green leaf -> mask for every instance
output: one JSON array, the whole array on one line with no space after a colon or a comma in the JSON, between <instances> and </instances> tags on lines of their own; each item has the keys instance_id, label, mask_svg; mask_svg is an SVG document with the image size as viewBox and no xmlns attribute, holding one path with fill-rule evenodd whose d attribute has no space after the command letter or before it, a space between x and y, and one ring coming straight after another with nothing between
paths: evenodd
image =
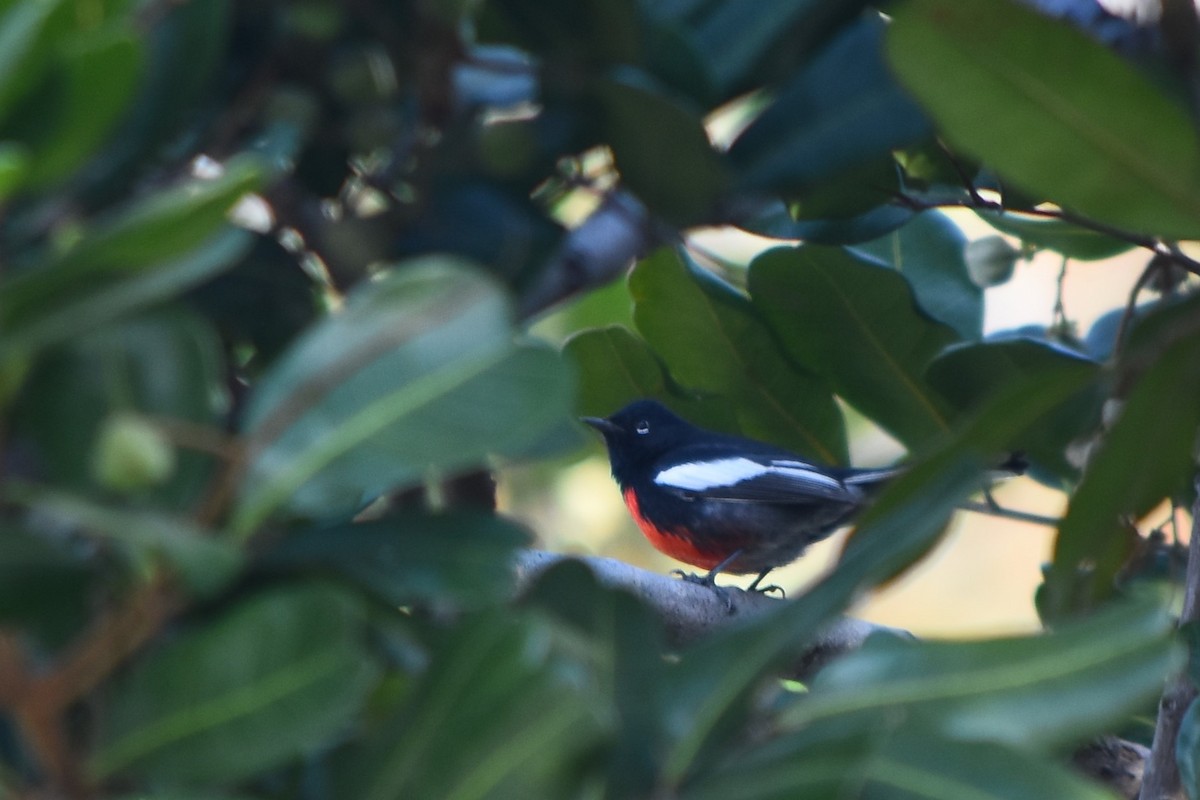
<instances>
[{"instance_id":1,"label":"green leaf","mask_svg":"<svg viewBox=\"0 0 1200 800\"><path fill-rule=\"evenodd\" d=\"M780 90L778 97L735 141L729 151L730 160L741 170L740 183L743 189L804 191L836 177L869 167L874 178L874 164L885 164L894 174L889 151L919 140L928 133L928 120L896 83L882 60L883 21L876 17L865 17L828 45L816 59ZM738 7L739 16L756 18L758 24L767 24L769 17L747 13ZM890 199L878 193L876 204Z\"/></svg>"},{"instance_id":2,"label":"green leaf","mask_svg":"<svg viewBox=\"0 0 1200 800\"><path fill-rule=\"evenodd\" d=\"M950 326L965 340L978 339L982 336L983 308L983 292L971 279L964 259L965 235L948 217L938 211L928 211L917 216L893 232L881 238L852 247L849 251L868 255L889 264L907 278L920 308L935 319Z\"/></svg>"},{"instance_id":3,"label":"green leaf","mask_svg":"<svg viewBox=\"0 0 1200 800\"><path fill-rule=\"evenodd\" d=\"M888 57L900 78L935 119L942 132L956 148L985 162L1023 190L1108 223L1145 234L1200 239L1200 143L1188 112L1123 59L1081 31L1017 3L988 0L914 0L897 9L887 40Z\"/></svg>"},{"instance_id":4,"label":"green leaf","mask_svg":"<svg viewBox=\"0 0 1200 800\"><path fill-rule=\"evenodd\" d=\"M97 748L89 764L93 776L133 775L165 784L220 785L281 765L325 744L356 717L380 670L364 644L364 610L350 595L315 584L268 590L252 597L206 626L188 631L148 654L114 685L106 710Z\"/></svg>"},{"instance_id":5,"label":"green leaf","mask_svg":"<svg viewBox=\"0 0 1200 800\"><path fill-rule=\"evenodd\" d=\"M448 800L553 797L555 773L569 766L577 768L581 748L594 736L595 723L587 706L587 694L568 682L569 676L546 646L545 628L506 612L466 620L437 651L398 712L373 731L362 745L346 750L334 764L332 796L376 800L400 798L444 798Z\"/></svg>"},{"instance_id":6,"label":"green leaf","mask_svg":"<svg viewBox=\"0 0 1200 800\"><path fill-rule=\"evenodd\" d=\"M514 343L506 297L491 281L452 258L432 257L400 266L348 295L344 308L311 329L274 363L247 404L243 428L250 438L250 454L232 527L238 535L247 535L281 504L301 513L329 517L355 508L369 495L422 478L430 469L453 471L481 463L488 454L518 454L552 430L569 412L572 386L558 354L546 348Z\"/></svg>"},{"instance_id":7,"label":"green leaf","mask_svg":"<svg viewBox=\"0 0 1200 800\"><path fill-rule=\"evenodd\" d=\"M682 800L788 800L797 797L911 798L918 800L1105 800L1112 795L1064 767L1021 750L996 743L967 742L950 739L912 722L906 724L883 718L865 718L857 725L815 725L812 730L786 736L739 755L711 775L703 775L682 793Z\"/></svg>"},{"instance_id":8,"label":"green leaf","mask_svg":"<svg viewBox=\"0 0 1200 800\"><path fill-rule=\"evenodd\" d=\"M951 329L929 318L917 308L910 286L899 274L840 249L810 246L799 248L775 248L757 257L751 264L749 282L754 307L762 314L791 356L827 380L837 394L913 449L950 430L950 408L924 381L924 371L934 355L956 339Z\"/></svg>"},{"instance_id":9,"label":"green leaf","mask_svg":"<svg viewBox=\"0 0 1200 800\"><path fill-rule=\"evenodd\" d=\"M635 399L648 398L663 400L668 394L668 377L662 364L644 341L622 326L608 326L584 331L572 337L564 346L564 356L576 365L580 380L578 396L580 404L578 409L581 414L605 416Z\"/></svg>"},{"instance_id":10,"label":"green leaf","mask_svg":"<svg viewBox=\"0 0 1200 800\"><path fill-rule=\"evenodd\" d=\"M787 358L746 296L666 248L640 262L630 277L630 290L635 302L634 317L640 333L667 364L673 377L689 389L728 397L733 403L744 434L780 444L830 464L846 463L847 455L843 418L827 385Z\"/></svg>"},{"instance_id":11,"label":"green leaf","mask_svg":"<svg viewBox=\"0 0 1200 800\"><path fill-rule=\"evenodd\" d=\"M721 157L710 145L699 112L689 111L640 79L628 82L604 81L597 90L604 111L605 133L623 182L650 208L678 227L688 227L711 219L729 183L728 170Z\"/></svg>"},{"instance_id":12,"label":"green leaf","mask_svg":"<svg viewBox=\"0 0 1200 800\"><path fill-rule=\"evenodd\" d=\"M1016 443L1016 447L1030 457L1038 466L1048 470L1062 482L1075 481L1079 470L1067 459L1066 451L1073 441L1094 431L1100 425L1100 413L1105 394L1100 365L1075 351L1045 341L1028 338L990 340L948 348L930 363L926 377L930 384L960 412L967 411L1004 386L1023 379L1048 379L1060 370L1088 369L1094 377L1079 394L1065 402L1030 431L1023 441Z\"/></svg>"},{"instance_id":13,"label":"green leaf","mask_svg":"<svg viewBox=\"0 0 1200 800\"><path fill-rule=\"evenodd\" d=\"M29 153L24 146L12 142L0 141L0 203L5 202L19 187L23 182L30 165Z\"/></svg>"},{"instance_id":14,"label":"green leaf","mask_svg":"<svg viewBox=\"0 0 1200 800\"><path fill-rule=\"evenodd\" d=\"M1115 577L1134 544L1124 521L1130 517L1136 520L1153 509L1161 501L1187 489L1194 469L1193 445L1200 420L1200 336L1194 334L1166 346L1129 393L1119 414L1089 464L1060 526L1040 611L1050 619L1059 619L1068 614L1092 608L1113 594Z\"/></svg>"},{"instance_id":15,"label":"green leaf","mask_svg":"<svg viewBox=\"0 0 1200 800\"><path fill-rule=\"evenodd\" d=\"M56 90L38 97L36 102L23 104L18 111L26 117L17 125L8 127L13 138L24 140L30 151L30 167L25 179L26 186L38 188L63 180L103 143L133 98L142 62L142 52L139 42L129 34L106 32L79 38L63 49L59 63L55 64Z\"/></svg>"},{"instance_id":16,"label":"green leaf","mask_svg":"<svg viewBox=\"0 0 1200 800\"><path fill-rule=\"evenodd\" d=\"M975 213L998 231L1018 237L1025 243L1057 252L1066 257L1078 260L1099 260L1109 258L1130 250L1134 246L1128 242L1112 238L1061 219L1030 216L1012 212L1002 213L977 209Z\"/></svg>"},{"instance_id":17,"label":"green leaf","mask_svg":"<svg viewBox=\"0 0 1200 800\"><path fill-rule=\"evenodd\" d=\"M1193 701L1180 721L1180 726L1176 741L1176 758L1182 785L1190 800L1200 800L1200 698Z\"/></svg>"},{"instance_id":18,"label":"green leaf","mask_svg":"<svg viewBox=\"0 0 1200 800\"><path fill-rule=\"evenodd\" d=\"M1015 747L1038 748L1070 745L1118 724L1161 692L1164 679L1180 661L1171 640L1172 622L1156 599L1122 606L1044 635L965 642L917 642L887 637L871 638L863 648L831 664L819 674L807 693L782 713L779 724L793 729L838 716L891 709L893 713L916 716L949 737L980 741L999 741Z\"/></svg>"},{"instance_id":19,"label":"green leaf","mask_svg":"<svg viewBox=\"0 0 1200 800\"><path fill-rule=\"evenodd\" d=\"M305 572L320 571L342 576L373 592L389 605L400 606L421 602L437 604L440 608L451 601L468 606L504 599L512 593L512 575L506 567L518 547L529 543L528 532L501 517L463 511L443 514L409 511L382 520L293 531L268 553L259 565L269 570Z\"/></svg>"},{"instance_id":20,"label":"green leaf","mask_svg":"<svg viewBox=\"0 0 1200 800\"><path fill-rule=\"evenodd\" d=\"M171 565L191 591L199 596L212 596L227 586L243 567L242 554L227 543L216 539L212 533L183 518L146 510L131 510L109 507L63 492L32 487L10 486L4 496L11 501L17 501L56 524L78 529L96 538L128 548L136 559L151 555L160 557Z\"/></svg>"},{"instance_id":21,"label":"green leaf","mask_svg":"<svg viewBox=\"0 0 1200 800\"><path fill-rule=\"evenodd\" d=\"M70 6L62 0L37 0L33 2L18 2L9 4L0 18L0 121L4 121L15 102L19 100L37 83L50 59L51 36L61 22L62 16L61 9Z\"/></svg>"}]
</instances>

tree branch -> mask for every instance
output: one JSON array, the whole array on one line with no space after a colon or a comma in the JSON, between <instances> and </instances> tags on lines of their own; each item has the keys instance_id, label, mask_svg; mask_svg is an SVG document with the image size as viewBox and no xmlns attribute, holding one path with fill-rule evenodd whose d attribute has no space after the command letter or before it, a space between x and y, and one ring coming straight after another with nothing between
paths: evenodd
<instances>
[{"instance_id":1,"label":"tree branch","mask_svg":"<svg viewBox=\"0 0 1200 800\"><path fill-rule=\"evenodd\" d=\"M1140 796L1141 800L1177 800L1185 797L1176 760L1176 742L1182 717L1197 696L1197 690L1185 668L1170 680L1161 698L1153 743ZM1182 611L1180 617L1180 626L1200 619L1200 493L1192 508L1192 523ZM1200 473L1196 478L1196 489L1200 492Z\"/></svg>"}]
</instances>

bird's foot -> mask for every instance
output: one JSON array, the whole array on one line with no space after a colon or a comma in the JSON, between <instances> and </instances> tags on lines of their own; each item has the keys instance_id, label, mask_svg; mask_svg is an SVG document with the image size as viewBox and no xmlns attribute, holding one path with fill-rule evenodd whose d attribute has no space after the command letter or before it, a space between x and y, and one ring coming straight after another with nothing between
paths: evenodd
<instances>
[{"instance_id":1,"label":"bird's foot","mask_svg":"<svg viewBox=\"0 0 1200 800\"><path fill-rule=\"evenodd\" d=\"M780 597L786 599L786 593L782 586L772 584L761 588L753 586L747 589L747 591L754 591L765 595L776 591Z\"/></svg>"},{"instance_id":2,"label":"bird's foot","mask_svg":"<svg viewBox=\"0 0 1200 800\"><path fill-rule=\"evenodd\" d=\"M686 572L680 569L674 569L670 574L679 576L683 581L709 588L720 599L724 602L728 614L735 614L735 609L732 595L728 588L715 584L715 577L712 573L700 574Z\"/></svg>"}]
</instances>

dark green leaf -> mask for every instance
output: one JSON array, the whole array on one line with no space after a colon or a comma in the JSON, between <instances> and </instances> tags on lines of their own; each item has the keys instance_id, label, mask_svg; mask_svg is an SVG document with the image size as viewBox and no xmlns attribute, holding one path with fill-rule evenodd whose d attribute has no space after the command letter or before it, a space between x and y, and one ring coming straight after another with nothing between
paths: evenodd
<instances>
[{"instance_id":1,"label":"dark green leaf","mask_svg":"<svg viewBox=\"0 0 1200 800\"><path fill-rule=\"evenodd\" d=\"M630 290L635 302L634 318L643 337L666 362L673 377L688 388L729 398L734 404L740 426L747 435L775 442L828 463L846 463L847 455L843 419L827 385L788 359L746 296L698 267L685 262L674 252L664 249L639 263L630 278Z\"/></svg>"},{"instance_id":2,"label":"dark green leaf","mask_svg":"<svg viewBox=\"0 0 1200 800\"><path fill-rule=\"evenodd\" d=\"M1200 698L1192 702L1182 719L1176 741L1176 760L1180 775L1181 783L1190 800L1200 800Z\"/></svg>"},{"instance_id":3,"label":"dark green leaf","mask_svg":"<svg viewBox=\"0 0 1200 800\"><path fill-rule=\"evenodd\" d=\"M887 236L851 248L851 252L862 252L891 265L905 276L912 288L918 304L931 317L952 327L962 339L979 339L982 334L983 308L983 292L970 280L963 252L967 238L949 218L937 211L921 213Z\"/></svg>"},{"instance_id":4,"label":"dark green leaf","mask_svg":"<svg viewBox=\"0 0 1200 800\"><path fill-rule=\"evenodd\" d=\"M932 114L944 134L959 149L986 162L1020 188L1110 224L1145 233L1181 238L1200 238L1200 143L1186 109L1172 100L1123 59L1082 32L1017 3L988 0L916 0L898 8L888 36L888 58L903 82Z\"/></svg>"},{"instance_id":5,"label":"dark green leaf","mask_svg":"<svg viewBox=\"0 0 1200 800\"><path fill-rule=\"evenodd\" d=\"M1172 622L1156 599L1117 608L1046 635L970 642L916 642L887 637L872 638L862 649L835 662L820 673L809 691L782 714L781 724L792 729L837 716L887 708L918 716L948 736L981 741L1000 741L1016 747L1055 747L1074 743L1114 726L1161 692L1164 679L1180 659L1171 641Z\"/></svg>"},{"instance_id":6,"label":"dark green leaf","mask_svg":"<svg viewBox=\"0 0 1200 800\"><path fill-rule=\"evenodd\" d=\"M1077 396L1069 399L1028 432L1027 438L1015 445L1038 465L1048 470L1062 481L1073 481L1079 470L1067 459L1066 450L1075 439L1091 433L1099 426L1105 386L1100 382L1101 366L1074 351L1041 340L1018 338L993 340L948 348L930 364L926 377L930 385L962 413L976 406L988 396L1014 381L1035 379L1039 374L1047 378L1061 370L1089 369L1094 378Z\"/></svg>"},{"instance_id":7,"label":"dark green leaf","mask_svg":"<svg viewBox=\"0 0 1200 800\"><path fill-rule=\"evenodd\" d=\"M403 798L456 798L460 799L552 797L556 794L551 788L555 774L580 755L579 750L594 735L595 723L588 710L586 693L571 684L547 645L544 628L505 613L492 614L461 624L435 655L397 713L373 731L362 745L350 749L335 763L333 796L371 800Z\"/></svg>"},{"instance_id":8,"label":"dark green leaf","mask_svg":"<svg viewBox=\"0 0 1200 800\"><path fill-rule=\"evenodd\" d=\"M742 229L767 237L779 239L801 239L811 243L840 245L855 244L875 239L893 231L906 223L914 216L914 212L897 205L883 205L847 219L794 219L783 202L770 205L768 209L750 221L739 225Z\"/></svg>"},{"instance_id":9,"label":"dark green leaf","mask_svg":"<svg viewBox=\"0 0 1200 800\"><path fill-rule=\"evenodd\" d=\"M233 526L239 535L247 535L281 504L305 514L327 517L352 509L373 494L420 479L432 468L452 471L478 464L490 453L519 454L553 429L569 412L572 386L560 358L550 349L514 343L507 298L490 280L450 258L434 257L398 267L349 295L343 310L308 330L267 372L247 405L243 427L251 438L251 453Z\"/></svg>"},{"instance_id":10,"label":"dark green leaf","mask_svg":"<svg viewBox=\"0 0 1200 800\"><path fill-rule=\"evenodd\" d=\"M62 10L70 5L62 0L50 0L43 2L16 2L7 4L0 19L0 122L7 117L14 103L23 97L39 80L51 58L53 33L59 29L62 19Z\"/></svg>"},{"instance_id":11,"label":"dark green leaf","mask_svg":"<svg viewBox=\"0 0 1200 800\"><path fill-rule=\"evenodd\" d=\"M631 401L640 398L653 398L663 400L667 395L667 377L663 366L643 340L619 325L585 331L572 337L564 346L564 356L575 364L580 377L578 410L581 414L606 416Z\"/></svg>"},{"instance_id":12,"label":"dark green leaf","mask_svg":"<svg viewBox=\"0 0 1200 800\"><path fill-rule=\"evenodd\" d=\"M60 645L88 619L90 593L96 580L82 552L75 553L68 544L37 533L5 525L0 528L0 627L17 626L48 647Z\"/></svg>"},{"instance_id":13,"label":"dark green leaf","mask_svg":"<svg viewBox=\"0 0 1200 800\"><path fill-rule=\"evenodd\" d=\"M1049 249L1076 260L1097 260L1109 258L1129 250L1133 245L1059 219L1029 216L1011 212L1005 213L976 210L976 214L996 229L1004 233L1019 237L1022 241L1040 248Z\"/></svg>"},{"instance_id":14,"label":"dark green leaf","mask_svg":"<svg viewBox=\"0 0 1200 800\"><path fill-rule=\"evenodd\" d=\"M626 82L605 81L597 90L605 112L605 135L612 150L623 183L654 211L680 227L695 225L711 218L729 182L728 171L720 156L710 145L699 114L684 108L642 80Z\"/></svg>"},{"instance_id":15,"label":"dark green leaf","mask_svg":"<svg viewBox=\"0 0 1200 800\"><path fill-rule=\"evenodd\" d=\"M30 165L28 151L22 146L15 143L3 142L0 146L0 203L6 201L9 197L23 182Z\"/></svg>"},{"instance_id":16,"label":"dark green leaf","mask_svg":"<svg viewBox=\"0 0 1200 800\"><path fill-rule=\"evenodd\" d=\"M863 718L857 726L819 725L798 735L793 734L741 755L711 776L705 776L681 796L687 800L788 800L797 797L858 797L875 799L948 800L1062 800L1104 800L1112 795L1065 768L1021 750L996 743L965 742L945 737L916 723L901 724L885 717Z\"/></svg>"},{"instance_id":17,"label":"dark green leaf","mask_svg":"<svg viewBox=\"0 0 1200 800\"><path fill-rule=\"evenodd\" d=\"M754 307L763 314L792 357L826 379L838 394L912 449L949 430L950 418L948 405L924 382L926 366L941 349L956 339L951 329L927 317L916 306L909 284L897 273L838 249L810 246L799 248L777 248L758 256L751 265L749 281Z\"/></svg>"},{"instance_id":18,"label":"dark green leaf","mask_svg":"<svg viewBox=\"0 0 1200 800\"><path fill-rule=\"evenodd\" d=\"M98 745L89 767L96 778L128 773L166 784L220 785L280 765L326 743L356 717L378 674L378 666L364 646L364 611L350 595L327 588L311 585L270 590L251 598L208 625L191 631L151 652L113 687Z\"/></svg>"},{"instance_id":19,"label":"dark green leaf","mask_svg":"<svg viewBox=\"0 0 1200 800\"><path fill-rule=\"evenodd\" d=\"M65 179L104 141L132 99L142 63L140 43L129 34L105 33L81 38L63 49L62 57L56 67L56 89L19 108L20 112L30 118L10 129L10 137L27 143L30 153L30 166L24 182L34 189Z\"/></svg>"},{"instance_id":20,"label":"dark green leaf","mask_svg":"<svg viewBox=\"0 0 1200 800\"><path fill-rule=\"evenodd\" d=\"M1186 488L1194 469L1193 446L1200 419L1200 336L1190 335L1165 348L1129 393L1117 420L1106 433L1098 451L1092 457L1060 527L1041 612L1052 619L1093 607L1113 593L1115 576L1135 544L1124 521L1141 517L1163 500Z\"/></svg>"},{"instance_id":21,"label":"dark green leaf","mask_svg":"<svg viewBox=\"0 0 1200 800\"><path fill-rule=\"evenodd\" d=\"M529 542L526 531L500 517L468 512L433 514L413 511L383 520L310 529L291 533L268 553L262 564L266 569L307 572L330 572L341 575L368 589L391 605L400 606L420 602L445 603L451 599L468 606L502 599L512 592L512 580L509 564L516 548Z\"/></svg>"},{"instance_id":22,"label":"dark green leaf","mask_svg":"<svg viewBox=\"0 0 1200 800\"><path fill-rule=\"evenodd\" d=\"M929 132L927 119L895 82L882 60L883 21L867 16L829 45L814 61L781 90L774 103L755 120L729 149L730 160L741 170L743 188L803 191L831 178L883 161L890 162L890 150L919 140ZM760 17L738 10L743 17ZM881 194L876 203L889 199Z\"/></svg>"}]
</instances>

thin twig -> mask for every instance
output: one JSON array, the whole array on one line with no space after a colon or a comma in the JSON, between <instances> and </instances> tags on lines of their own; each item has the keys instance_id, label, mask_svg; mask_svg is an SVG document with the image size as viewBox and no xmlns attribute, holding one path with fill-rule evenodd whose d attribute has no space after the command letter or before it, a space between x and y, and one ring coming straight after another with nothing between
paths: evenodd
<instances>
[{"instance_id":1,"label":"thin twig","mask_svg":"<svg viewBox=\"0 0 1200 800\"><path fill-rule=\"evenodd\" d=\"M958 506L963 510L975 513L1034 524L1053 528L1057 528L1061 522L1061 518L1048 516L1006 508L976 501L967 501Z\"/></svg>"}]
</instances>

